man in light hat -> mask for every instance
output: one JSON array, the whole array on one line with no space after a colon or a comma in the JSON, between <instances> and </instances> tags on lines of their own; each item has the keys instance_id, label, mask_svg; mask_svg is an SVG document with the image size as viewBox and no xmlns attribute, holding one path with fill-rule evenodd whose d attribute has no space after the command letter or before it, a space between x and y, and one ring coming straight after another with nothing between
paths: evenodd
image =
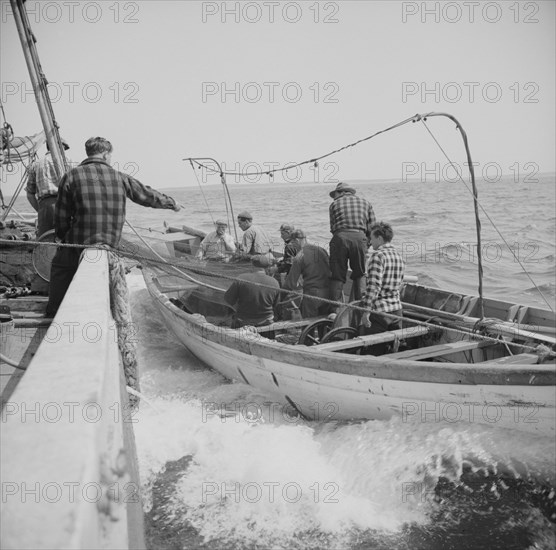
<instances>
[{"instance_id":1,"label":"man in light hat","mask_svg":"<svg viewBox=\"0 0 556 550\"><path fill-rule=\"evenodd\" d=\"M252 257L251 263L258 270L239 275L238 280L234 281L224 295L225 301L236 309L231 328L239 328L246 325L257 326L265 326L274 323L274 312L280 297L280 286L274 278L266 274L266 269L271 266L271 261L267 255L257 255Z\"/></svg>"},{"instance_id":2,"label":"man in light hat","mask_svg":"<svg viewBox=\"0 0 556 550\"><path fill-rule=\"evenodd\" d=\"M233 238L226 230L228 226L227 222L220 219L214 222L215 227L215 231L208 233L201 243L197 253L196 258L200 260L222 261L227 262L236 251L236 247Z\"/></svg>"},{"instance_id":3,"label":"man in light hat","mask_svg":"<svg viewBox=\"0 0 556 550\"><path fill-rule=\"evenodd\" d=\"M330 266L331 272L330 299L340 302L343 297L343 288L346 281L348 262L352 272L352 300L358 300L362 298L365 285L365 262L368 245L367 235L370 234L370 229L376 220L372 206L366 199L356 196L356 190L347 183L340 182L330 194L333 201L329 208L330 230L333 236L330 242Z\"/></svg>"},{"instance_id":4,"label":"man in light hat","mask_svg":"<svg viewBox=\"0 0 556 550\"><path fill-rule=\"evenodd\" d=\"M240 258L250 260L254 255L267 254L271 249L271 242L265 231L260 227L252 225L253 217L248 211L242 211L237 215L238 224L244 233L242 239L241 243L239 243Z\"/></svg>"},{"instance_id":5,"label":"man in light hat","mask_svg":"<svg viewBox=\"0 0 556 550\"><path fill-rule=\"evenodd\" d=\"M28 181L26 189L27 199L31 205L38 214L37 225L37 239L42 235L50 230L54 229L54 214L59 182L54 162L47 142L47 152L44 158L34 161L28 169ZM69 146L65 140L61 139L64 150L68 150ZM66 158L70 166L70 161Z\"/></svg>"}]
</instances>

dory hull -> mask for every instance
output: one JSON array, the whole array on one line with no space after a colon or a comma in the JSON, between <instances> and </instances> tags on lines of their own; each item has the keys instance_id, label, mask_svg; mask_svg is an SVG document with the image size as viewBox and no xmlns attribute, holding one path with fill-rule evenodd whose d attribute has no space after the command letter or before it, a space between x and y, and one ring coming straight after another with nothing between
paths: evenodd
<instances>
[{"instance_id":1,"label":"dory hull","mask_svg":"<svg viewBox=\"0 0 556 550\"><path fill-rule=\"evenodd\" d=\"M555 435L555 404L554 365L527 365L520 369L508 369L500 365L444 363L392 360L382 357L349 355L317 350L313 347L293 346L273 341L244 330L237 331L212 325L199 315L191 315L179 309L154 285L152 273L145 269L145 279L150 293L165 322L182 344L201 360L229 379L242 381L277 397L280 403L309 420L369 419L384 420L396 415L408 422L444 423L448 425L459 422L476 423L531 432L543 435Z\"/></svg>"}]
</instances>

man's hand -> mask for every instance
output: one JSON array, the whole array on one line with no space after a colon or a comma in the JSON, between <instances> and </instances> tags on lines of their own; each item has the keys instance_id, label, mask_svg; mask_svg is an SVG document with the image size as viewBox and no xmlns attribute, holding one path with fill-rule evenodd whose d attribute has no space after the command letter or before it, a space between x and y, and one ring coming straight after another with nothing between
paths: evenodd
<instances>
[{"instance_id":1,"label":"man's hand","mask_svg":"<svg viewBox=\"0 0 556 550\"><path fill-rule=\"evenodd\" d=\"M366 314L366 312L363 316L361 325L362 324L365 328L369 328L373 325L372 324L369 318L369 314Z\"/></svg>"},{"instance_id":2,"label":"man's hand","mask_svg":"<svg viewBox=\"0 0 556 550\"><path fill-rule=\"evenodd\" d=\"M181 204L176 202L173 208L173 209L175 212L179 212L183 207Z\"/></svg>"}]
</instances>

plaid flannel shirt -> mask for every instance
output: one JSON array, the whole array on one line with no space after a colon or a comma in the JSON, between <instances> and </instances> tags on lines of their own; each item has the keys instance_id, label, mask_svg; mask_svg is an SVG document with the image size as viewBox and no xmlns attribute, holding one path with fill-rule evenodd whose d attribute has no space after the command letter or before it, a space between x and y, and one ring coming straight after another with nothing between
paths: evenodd
<instances>
[{"instance_id":1,"label":"plaid flannel shirt","mask_svg":"<svg viewBox=\"0 0 556 550\"><path fill-rule=\"evenodd\" d=\"M35 195L38 200L50 196L56 196L58 192L58 178L54 161L49 151L43 158L36 161L28 168L28 182L26 188L27 192Z\"/></svg>"},{"instance_id":2,"label":"plaid flannel shirt","mask_svg":"<svg viewBox=\"0 0 556 550\"><path fill-rule=\"evenodd\" d=\"M376 312L390 312L402 309L399 291L403 281L405 267L405 263L401 256L393 246L389 243L381 246L376 251L370 250L367 259L366 267L367 277L366 293L364 299L364 306Z\"/></svg>"},{"instance_id":3,"label":"plaid flannel shirt","mask_svg":"<svg viewBox=\"0 0 556 550\"><path fill-rule=\"evenodd\" d=\"M88 158L77 167L67 172L60 181L55 211L55 222L56 236L66 243L79 244L107 244L115 248L119 243L126 213L126 197L138 204L155 208L174 209L175 201L171 198L114 169L106 162L97 158Z\"/></svg>"},{"instance_id":4,"label":"plaid flannel shirt","mask_svg":"<svg viewBox=\"0 0 556 550\"><path fill-rule=\"evenodd\" d=\"M330 227L331 234L342 229L360 230L364 232L368 232L371 226L376 220L372 206L367 200L354 194L347 193L333 201L329 207Z\"/></svg>"}]
</instances>

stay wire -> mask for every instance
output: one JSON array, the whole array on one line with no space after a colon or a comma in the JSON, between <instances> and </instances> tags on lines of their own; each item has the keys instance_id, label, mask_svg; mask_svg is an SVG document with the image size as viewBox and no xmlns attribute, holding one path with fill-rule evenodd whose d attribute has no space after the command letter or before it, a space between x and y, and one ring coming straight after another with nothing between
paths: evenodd
<instances>
[{"instance_id":1,"label":"stay wire","mask_svg":"<svg viewBox=\"0 0 556 550\"><path fill-rule=\"evenodd\" d=\"M190 158L190 163L193 171L195 175L196 179L198 185L202 195L208 211L211 219L214 225L214 218L211 210L205 195L198 177L195 171L193 164Z\"/></svg>"},{"instance_id":2,"label":"stay wire","mask_svg":"<svg viewBox=\"0 0 556 550\"><path fill-rule=\"evenodd\" d=\"M507 241L498 228L496 224L478 199L476 200L479 207L510 252L525 274L534 286L550 310L550 311L554 313L554 309L537 284L519 258L512 249ZM434 135L426 123L425 119L420 120L449 163L453 168L459 179L464 185L470 194L473 195L472 191L469 187L456 167ZM480 220L477 220L477 222L480 228Z\"/></svg>"}]
</instances>

